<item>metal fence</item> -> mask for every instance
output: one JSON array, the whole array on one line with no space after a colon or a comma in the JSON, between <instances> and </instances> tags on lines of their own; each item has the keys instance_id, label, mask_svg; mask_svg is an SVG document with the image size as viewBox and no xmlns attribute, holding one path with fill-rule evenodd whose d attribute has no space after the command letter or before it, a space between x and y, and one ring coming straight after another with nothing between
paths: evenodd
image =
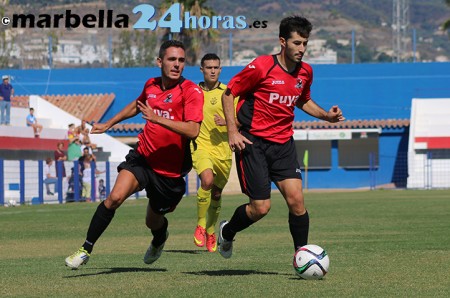
<instances>
[{"instance_id":1,"label":"metal fence","mask_svg":"<svg viewBox=\"0 0 450 298\"><path fill-rule=\"evenodd\" d=\"M79 171L72 171L72 169L78 169L79 165L78 161L57 163L58 167L65 166L67 177L62 177L62 170L56 171L58 174L56 186L51 186L53 194L46 194L44 180L44 161L20 160L0 160L0 206L12 204L32 204L77 202L89 200L96 201L106 198L115 182L118 174L116 170L119 162L91 162L91 186L89 195L83 194L84 186L82 182L75 183L81 179ZM373 190L378 189L441 189L450 188L450 153L447 149L442 151L426 152L422 154L413 154L401 153L384 155L382 154L369 156L370 164L368 169L354 173L347 173L359 176L367 177L367 179L359 179L361 183L360 187L366 187ZM186 195L195 194L199 186L198 175L193 171L186 176ZM239 192L239 188L235 170L232 170L229 182L224 190L224 194ZM344 173L336 176L336 185L339 185L339 180L352 178ZM104 183L104 195L99 190L99 183L102 179ZM144 192L138 192L133 196L138 197L145 196ZM309 188L317 188L310 184ZM96 175L96 170L102 172Z\"/></svg>"}]
</instances>

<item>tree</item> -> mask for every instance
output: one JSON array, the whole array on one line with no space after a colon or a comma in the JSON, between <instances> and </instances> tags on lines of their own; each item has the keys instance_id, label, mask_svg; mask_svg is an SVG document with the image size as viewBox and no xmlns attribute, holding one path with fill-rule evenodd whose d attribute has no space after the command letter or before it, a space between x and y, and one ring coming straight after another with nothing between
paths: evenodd
<instances>
[{"instance_id":1,"label":"tree","mask_svg":"<svg viewBox=\"0 0 450 298\"><path fill-rule=\"evenodd\" d=\"M9 60L10 54L12 50L14 42L14 39L11 30L1 30L0 33L0 68L7 68L9 65ZM6 8L10 0L4 0L1 2L0 9L0 20L4 17L5 11L5 6Z\"/></svg>"},{"instance_id":2,"label":"tree","mask_svg":"<svg viewBox=\"0 0 450 298\"><path fill-rule=\"evenodd\" d=\"M134 31L124 30L119 34L119 44L113 53L118 58L119 62L117 64L118 67L128 67L145 66L154 65L155 57L156 37L154 33L147 31L132 30Z\"/></svg>"},{"instance_id":3,"label":"tree","mask_svg":"<svg viewBox=\"0 0 450 298\"><path fill-rule=\"evenodd\" d=\"M443 26L443 30L448 32L450 38L450 19L448 19L448 20L444 22ZM445 0L445 2L449 7L450 5L450 0Z\"/></svg>"},{"instance_id":4,"label":"tree","mask_svg":"<svg viewBox=\"0 0 450 298\"><path fill-rule=\"evenodd\" d=\"M216 41L219 35L218 31L215 29L186 29L182 28L180 33L172 33L169 28L164 30L163 41L167 40L170 38L179 40L183 42L185 46L187 54L186 57L186 63L189 65L195 65L201 54L201 50L207 47L211 42ZM177 2L181 3L181 13L180 17L183 18L185 12L189 12L190 16L194 16L198 18L201 16L206 16L211 18L215 13L212 9L206 7L207 0L182 0ZM174 3L173 1L165 0L161 3L159 11L163 13Z\"/></svg>"}]
</instances>

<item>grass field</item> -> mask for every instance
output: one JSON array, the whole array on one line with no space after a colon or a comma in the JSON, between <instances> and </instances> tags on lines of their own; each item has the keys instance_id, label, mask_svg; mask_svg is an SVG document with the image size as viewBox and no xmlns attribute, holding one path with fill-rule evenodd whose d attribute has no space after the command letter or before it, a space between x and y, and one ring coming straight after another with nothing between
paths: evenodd
<instances>
[{"instance_id":1,"label":"grass field","mask_svg":"<svg viewBox=\"0 0 450 298\"><path fill-rule=\"evenodd\" d=\"M287 223L287 208L280 195L273 195L272 209L268 216L237 236L232 258L225 260L217 253L208 253L193 244L192 234L196 223L195 197L186 197L175 212L168 216L170 236L161 259L149 267L141 259L152 237L144 224L146 199L130 200L119 209L112 223L97 243L89 263L78 270L71 270L64 266L64 258L75 251L83 243L88 224L98 203L80 203L0 208L0 297L105 297L294 297L450 297L450 191L389 191L381 190L364 192L306 193L306 201L311 221L309 243L319 245L327 250L330 258L330 271L323 280L307 281L297 279L292 268L293 246ZM243 196L226 196L223 203L221 218L229 219L236 206L246 201Z\"/></svg>"}]
</instances>

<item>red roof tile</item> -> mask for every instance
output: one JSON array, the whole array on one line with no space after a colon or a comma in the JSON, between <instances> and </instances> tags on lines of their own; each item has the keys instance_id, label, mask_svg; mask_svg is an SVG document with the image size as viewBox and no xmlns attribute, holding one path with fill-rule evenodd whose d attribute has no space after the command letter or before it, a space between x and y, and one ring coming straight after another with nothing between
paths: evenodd
<instances>
[{"instance_id":1,"label":"red roof tile","mask_svg":"<svg viewBox=\"0 0 450 298\"><path fill-rule=\"evenodd\" d=\"M297 121L293 123L294 129L356 129L381 128L401 128L408 127L410 123L410 119L387 119L365 120L347 120L343 122L335 123L331 123L323 121ZM110 129L110 131L115 132L126 132L130 133L135 132L139 132L144 126L144 124L130 123L126 123L122 124L117 124Z\"/></svg>"}]
</instances>

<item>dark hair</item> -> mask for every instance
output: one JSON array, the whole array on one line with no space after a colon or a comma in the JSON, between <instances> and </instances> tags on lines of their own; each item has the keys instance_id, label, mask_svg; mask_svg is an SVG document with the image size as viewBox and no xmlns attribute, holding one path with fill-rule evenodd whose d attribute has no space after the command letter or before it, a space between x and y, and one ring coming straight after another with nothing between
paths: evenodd
<instances>
[{"instance_id":1,"label":"dark hair","mask_svg":"<svg viewBox=\"0 0 450 298\"><path fill-rule=\"evenodd\" d=\"M51 161L52 163L52 158L51 157L47 157L45 161L46 161L46 164L50 164Z\"/></svg>"},{"instance_id":2,"label":"dark hair","mask_svg":"<svg viewBox=\"0 0 450 298\"><path fill-rule=\"evenodd\" d=\"M279 37L281 37L285 39L286 40L290 38L291 37L291 33L294 32L298 33L301 37L306 38L308 38L313 27L312 25L306 18L298 16L291 16L285 18L280 22L279 31Z\"/></svg>"},{"instance_id":3,"label":"dark hair","mask_svg":"<svg viewBox=\"0 0 450 298\"><path fill-rule=\"evenodd\" d=\"M184 51L185 49L184 45L181 41L175 40L167 40L161 44L159 52L159 58L161 58L162 59L165 54L166 50L171 47L182 48Z\"/></svg>"},{"instance_id":4,"label":"dark hair","mask_svg":"<svg viewBox=\"0 0 450 298\"><path fill-rule=\"evenodd\" d=\"M33 109L32 107L28 110L33 111L34 111L34 107Z\"/></svg>"},{"instance_id":5,"label":"dark hair","mask_svg":"<svg viewBox=\"0 0 450 298\"><path fill-rule=\"evenodd\" d=\"M218 60L220 65L220 60L219 56L214 53L208 53L204 55L201 60L201 66L205 65L204 64L204 61L209 60Z\"/></svg>"}]
</instances>

